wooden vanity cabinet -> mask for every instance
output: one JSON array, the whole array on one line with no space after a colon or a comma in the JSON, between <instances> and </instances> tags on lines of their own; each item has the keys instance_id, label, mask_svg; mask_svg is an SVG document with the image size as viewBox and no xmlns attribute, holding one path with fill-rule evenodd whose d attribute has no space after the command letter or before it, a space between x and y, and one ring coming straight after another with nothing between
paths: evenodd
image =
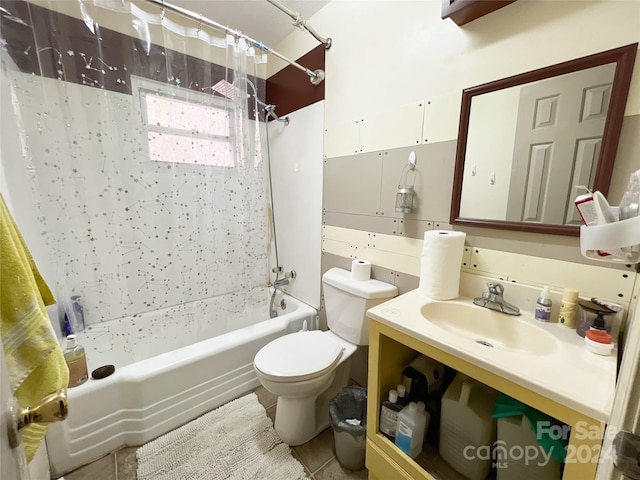
<instances>
[{"instance_id":1,"label":"wooden vanity cabinet","mask_svg":"<svg viewBox=\"0 0 640 480\"><path fill-rule=\"evenodd\" d=\"M442 19L450 18L459 26L465 24L514 2L516 0L442 0L441 15Z\"/></svg>"},{"instance_id":2,"label":"wooden vanity cabinet","mask_svg":"<svg viewBox=\"0 0 640 480\"><path fill-rule=\"evenodd\" d=\"M589 431L590 435L571 435L569 441L569 451L574 451L577 461L565 464L562 480L587 480L594 479L605 426L599 422L537 393L520 384L514 383L410 336L376 320L370 319L370 329L366 463L370 480L407 479L437 480L443 477L434 464L443 459L434 460L438 453L429 444L415 460L406 455L389 440L379 432L379 417L381 404L387 397L390 389L396 388L403 369L420 353L434 359L487 385L535 408L571 426L579 425L581 432Z\"/></svg>"}]
</instances>

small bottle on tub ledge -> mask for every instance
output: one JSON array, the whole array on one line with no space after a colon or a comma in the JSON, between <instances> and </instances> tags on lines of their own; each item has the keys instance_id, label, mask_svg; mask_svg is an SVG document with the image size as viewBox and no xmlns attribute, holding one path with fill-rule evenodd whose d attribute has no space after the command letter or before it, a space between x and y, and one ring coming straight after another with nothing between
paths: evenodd
<instances>
[{"instance_id":1,"label":"small bottle on tub ledge","mask_svg":"<svg viewBox=\"0 0 640 480\"><path fill-rule=\"evenodd\" d=\"M87 367L85 349L77 343L77 339L75 334L67 335L67 343L66 348L63 353L66 362L69 369L69 388L78 386L88 380L88 371Z\"/></svg>"}]
</instances>

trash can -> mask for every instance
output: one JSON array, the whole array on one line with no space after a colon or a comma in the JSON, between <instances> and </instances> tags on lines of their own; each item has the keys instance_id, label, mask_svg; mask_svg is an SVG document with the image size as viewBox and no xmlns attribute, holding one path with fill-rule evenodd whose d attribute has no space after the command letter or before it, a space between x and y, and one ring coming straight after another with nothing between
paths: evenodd
<instances>
[{"instance_id":1,"label":"trash can","mask_svg":"<svg viewBox=\"0 0 640 480\"><path fill-rule=\"evenodd\" d=\"M335 446L337 459L341 465L350 470L357 471L365 468L366 432L366 410L367 394L365 388L357 386L347 386L340 391L329 403L330 424L334 431Z\"/></svg>"}]
</instances>

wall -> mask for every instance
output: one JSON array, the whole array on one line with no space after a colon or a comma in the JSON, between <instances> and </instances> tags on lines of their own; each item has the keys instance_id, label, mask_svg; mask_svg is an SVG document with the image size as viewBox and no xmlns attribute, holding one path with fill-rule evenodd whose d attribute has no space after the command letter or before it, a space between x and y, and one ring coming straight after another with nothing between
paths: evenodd
<instances>
[{"instance_id":1,"label":"wall","mask_svg":"<svg viewBox=\"0 0 640 480\"><path fill-rule=\"evenodd\" d=\"M288 114L290 125L273 121L268 124L269 132L274 211L279 258L280 263L286 271L295 270L298 274L285 289L295 297L316 308L320 308L320 260L318 255L310 252L319 252L321 248L322 194L322 164L321 160L322 144L322 130L324 102L318 102Z\"/></svg>"},{"instance_id":2,"label":"wall","mask_svg":"<svg viewBox=\"0 0 640 480\"><path fill-rule=\"evenodd\" d=\"M462 27L440 17L440 2L387 1L365 2L334 0L308 21L318 32L333 39L333 45L326 55L327 72L325 109L323 222L325 226L334 226L376 234L401 235L418 238L426 228L448 228L451 186L461 91L467 87L638 41L640 28L636 2L539 2L519 1ZM473 246L582 263L591 263L580 255L578 238L475 228L459 228L467 232L467 243ZM619 200L631 172L639 167L640 141L637 133L640 128L640 62L636 62L609 198L614 205ZM421 198L415 214L402 216L394 214L392 207L400 171L412 149L417 151ZM295 58L315 44L305 32L294 32L276 48L285 55ZM324 249L323 269L334 264L347 265L340 256ZM270 75L280 66L276 60L269 65ZM406 279L408 288L416 279Z\"/></svg>"},{"instance_id":3,"label":"wall","mask_svg":"<svg viewBox=\"0 0 640 480\"><path fill-rule=\"evenodd\" d=\"M366 1L334 0L307 21L324 37L332 37L333 45L325 54L326 63L323 164L321 273L335 266L349 269L353 257L372 260L372 277L395 284L402 294L418 286L417 258L425 229L448 229L461 94L465 88L639 41L640 19L636 1L531 1L521 0L462 27L440 17L440 1ZM582 258L577 237L466 227L453 227L467 233L466 244L477 248L480 256L489 255L492 277L535 284L553 281L556 299L567 281L580 284L584 292L610 295L633 311L638 296L602 288L609 281L578 264L597 265L613 271L606 277L632 285L638 278L629 267L601 264ZM618 203L631 172L640 168L640 61L636 61L609 194L612 205ZM417 153L416 201L414 213L402 215L394 211L395 194L401 173L411 151ZM297 58L319 45L310 34L296 30L275 48L288 58ZM360 349L353 363L352 376L358 383L366 384L366 349ZM286 65L270 57L268 78ZM494 270L507 263L513 268L510 274ZM326 317L321 310L321 327L326 327ZM501 251L516 254L502 259ZM554 274L567 271L571 278ZM477 271L475 262L465 267ZM550 262L535 262L537 256Z\"/></svg>"},{"instance_id":4,"label":"wall","mask_svg":"<svg viewBox=\"0 0 640 480\"><path fill-rule=\"evenodd\" d=\"M461 200L460 216L468 218L489 218L487 214L491 212L490 219L505 220L507 213L507 200L509 193L509 180L511 176L511 163L515 138L518 105L520 96L520 88L516 87L494 92L489 95L479 95L473 99L473 108L470 114L469 124L475 126L469 129L467 139L467 152L463 180L464 187ZM490 174L496 172L495 184L490 186ZM474 158L482 158L480 169ZM467 194L472 201L466 200Z\"/></svg>"}]
</instances>

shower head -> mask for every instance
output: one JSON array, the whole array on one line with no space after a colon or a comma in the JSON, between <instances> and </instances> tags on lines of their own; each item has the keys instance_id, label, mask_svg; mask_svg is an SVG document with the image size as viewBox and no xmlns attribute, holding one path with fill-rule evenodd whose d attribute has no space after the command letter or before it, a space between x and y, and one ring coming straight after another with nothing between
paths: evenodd
<instances>
[{"instance_id":1,"label":"shower head","mask_svg":"<svg viewBox=\"0 0 640 480\"><path fill-rule=\"evenodd\" d=\"M202 90L211 89L213 93L217 93L229 99L239 99L242 95L242 91L241 89L225 80L221 80L212 86L203 88ZM254 85L248 80L245 81L252 87L255 100L260 105L265 108L266 115L265 118L266 123L270 117L284 123L287 127L289 123L289 117L280 118L275 112L275 105L267 104L259 99L257 96L257 92ZM251 95L247 94L248 99Z\"/></svg>"},{"instance_id":2,"label":"shower head","mask_svg":"<svg viewBox=\"0 0 640 480\"><path fill-rule=\"evenodd\" d=\"M221 80L214 85L210 87L201 88L202 90L211 89L213 93L217 93L229 99L235 100L242 96L242 91L241 89L225 80ZM251 97L247 93L246 98Z\"/></svg>"}]
</instances>

